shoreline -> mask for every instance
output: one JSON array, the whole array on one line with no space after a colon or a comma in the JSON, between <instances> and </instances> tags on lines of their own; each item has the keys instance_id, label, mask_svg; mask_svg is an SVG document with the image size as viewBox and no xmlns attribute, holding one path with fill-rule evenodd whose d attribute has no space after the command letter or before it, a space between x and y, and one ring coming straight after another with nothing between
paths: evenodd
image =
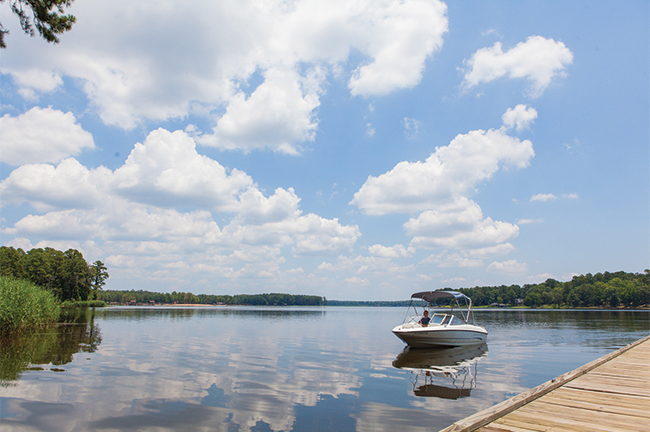
<instances>
[{"instance_id":1,"label":"shoreline","mask_svg":"<svg viewBox=\"0 0 650 432\"><path fill-rule=\"evenodd\" d=\"M107 303L105 307L178 307L234 307L238 306L259 307L329 307L337 308L340 307L354 307L375 308L379 307L398 308L403 308L403 306L388 306L366 305L271 305L230 304L209 304L187 303L170 303L148 304L143 303L129 304L111 304ZM560 307L536 307L514 306L503 307L497 306L478 306L472 308L475 310L503 310L544 311L551 311L555 310L560 311L577 310L592 311L650 311L650 306L644 306L632 308L624 307L610 308L612 307L582 307L578 308ZM438 307L434 309L450 309L447 307Z\"/></svg>"}]
</instances>

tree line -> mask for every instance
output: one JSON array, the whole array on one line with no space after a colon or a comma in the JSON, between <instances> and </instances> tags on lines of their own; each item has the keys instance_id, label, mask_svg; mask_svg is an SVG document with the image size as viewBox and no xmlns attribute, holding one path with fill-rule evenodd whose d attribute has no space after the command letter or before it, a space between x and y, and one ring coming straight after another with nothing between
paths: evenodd
<instances>
[{"instance_id":1,"label":"tree line","mask_svg":"<svg viewBox=\"0 0 650 432\"><path fill-rule=\"evenodd\" d=\"M27 252L12 247L2 246L0 250L0 276L29 281L51 292L60 302L71 301L84 301L98 299L98 294L102 289L106 280L109 276L105 265L99 260L89 264L78 250L72 249L61 251L51 248L34 248Z\"/></svg>"},{"instance_id":2,"label":"tree line","mask_svg":"<svg viewBox=\"0 0 650 432\"><path fill-rule=\"evenodd\" d=\"M471 298L474 306L487 306L495 304L502 304L510 306L515 306L521 303L526 306L533 307L547 306L576 308L581 307L637 307L650 304L650 270L646 269L643 273L629 273L621 271L612 273L608 272L575 276L570 281L560 282L554 279L548 279L544 282L539 284L489 286L469 288L463 288L456 290Z\"/></svg>"},{"instance_id":3,"label":"tree line","mask_svg":"<svg viewBox=\"0 0 650 432\"><path fill-rule=\"evenodd\" d=\"M562 282L552 279L548 279L544 282L539 284L488 286L454 289L444 287L444 290L458 291L470 297L474 306L517 306L540 307L544 306L576 308L585 307L635 307L650 305L650 270L646 269L644 273L608 272L575 276L570 281ZM330 300L326 303L330 306L380 306L403 307L408 306L410 300L386 301L364 301ZM441 298L440 305L447 304Z\"/></svg>"},{"instance_id":4,"label":"tree line","mask_svg":"<svg viewBox=\"0 0 650 432\"><path fill-rule=\"evenodd\" d=\"M229 305L281 306L320 306L328 304L326 298L312 295L297 295L278 293L227 295L216 295L200 294L196 295L190 292L183 292L161 293L142 290L131 290L125 291L113 290L99 291L99 299L109 303L127 304L131 303L146 304L153 302L157 304L197 304L216 305L220 304Z\"/></svg>"},{"instance_id":5,"label":"tree line","mask_svg":"<svg viewBox=\"0 0 650 432\"><path fill-rule=\"evenodd\" d=\"M328 300L327 303L328 306L351 306L374 307L407 307L411 300L391 301L362 301L340 300Z\"/></svg>"}]
</instances>

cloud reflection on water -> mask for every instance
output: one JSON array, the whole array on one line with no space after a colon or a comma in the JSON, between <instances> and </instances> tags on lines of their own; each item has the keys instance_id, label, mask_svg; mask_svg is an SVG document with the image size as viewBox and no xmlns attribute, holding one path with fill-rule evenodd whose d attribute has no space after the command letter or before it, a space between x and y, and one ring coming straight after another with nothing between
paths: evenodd
<instances>
[{"instance_id":1,"label":"cloud reflection on water","mask_svg":"<svg viewBox=\"0 0 650 432\"><path fill-rule=\"evenodd\" d=\"M27 371L14 387L0 389L3 425L9 431L26 429L49 430L43 425L56 424L58 430L122 430L126 431L211 430L270 430L274 431L327 430L378 431L440 429L457 420L495 404L531 387L531 381L562 373L603 354L584 341L592 335L590 327L581 328L564 319L558 328L549 329L538 314L484 315L490 331L489 354L476 363L475 384L469 397L454 399L419 397L414 393L410 372L392 367L404 346L389 330L404 317L402 309L368 308L200 308L194 309L109 309L99 313L94 323L102 329L103 341L95 352L74 356L61 375L45 371ZM543 369L557 360L557 348L566 352L554 371ZM643 323L627 326L628 338L643 330ZM573 344L554 345L561 337L573 340ZM605 323L595 330L605 340ZM614 322L613 331L620 332L620 322ZM530 371L542 365L542 374ZM556 334L567 330L571 335Z\"/></svg>"}]
</instances>

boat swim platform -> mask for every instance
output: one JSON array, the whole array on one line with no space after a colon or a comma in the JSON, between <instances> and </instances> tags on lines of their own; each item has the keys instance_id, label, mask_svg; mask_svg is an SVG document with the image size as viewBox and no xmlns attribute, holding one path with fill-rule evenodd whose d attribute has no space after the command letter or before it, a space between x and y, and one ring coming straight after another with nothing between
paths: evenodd
<instances>
[{"instance_id":1,"label":"boat swim platform","mask_svg":"<svg viewBox=\"0 0 650 432\"><path fill-rule=\"evenodd\" d=\"M439 432L504 432L559 431L627 431L633 432L650 431L650 335L593 361L575 370L562 375L501 403L455 423Z\"/></svg>"}]
</instances>

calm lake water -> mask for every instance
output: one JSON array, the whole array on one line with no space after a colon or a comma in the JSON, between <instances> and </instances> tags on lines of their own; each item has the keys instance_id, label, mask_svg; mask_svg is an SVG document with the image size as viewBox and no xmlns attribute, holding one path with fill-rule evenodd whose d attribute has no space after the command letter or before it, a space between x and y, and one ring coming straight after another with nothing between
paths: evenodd
<instances>
[{"instance_id":1,"label":"calm lake water","mask_svg":"<svg viewBox=\"0 0 650 432\"><path fill-rule=\"evenodd\" d=\"M2 340L1 351L0 424L2 431L388 431L409 430L436 431L641 338L650 333L650 313L646 311L592 311L476 310L476 321L489 329L488 344L465 349L429 350L404 350L404 344L390 332L405 316L406 308L280 308L241 307L149 308L128 307L89 311L68 318L67 323L53 330L16 341Z\"/></svg>"}]
</instances>

